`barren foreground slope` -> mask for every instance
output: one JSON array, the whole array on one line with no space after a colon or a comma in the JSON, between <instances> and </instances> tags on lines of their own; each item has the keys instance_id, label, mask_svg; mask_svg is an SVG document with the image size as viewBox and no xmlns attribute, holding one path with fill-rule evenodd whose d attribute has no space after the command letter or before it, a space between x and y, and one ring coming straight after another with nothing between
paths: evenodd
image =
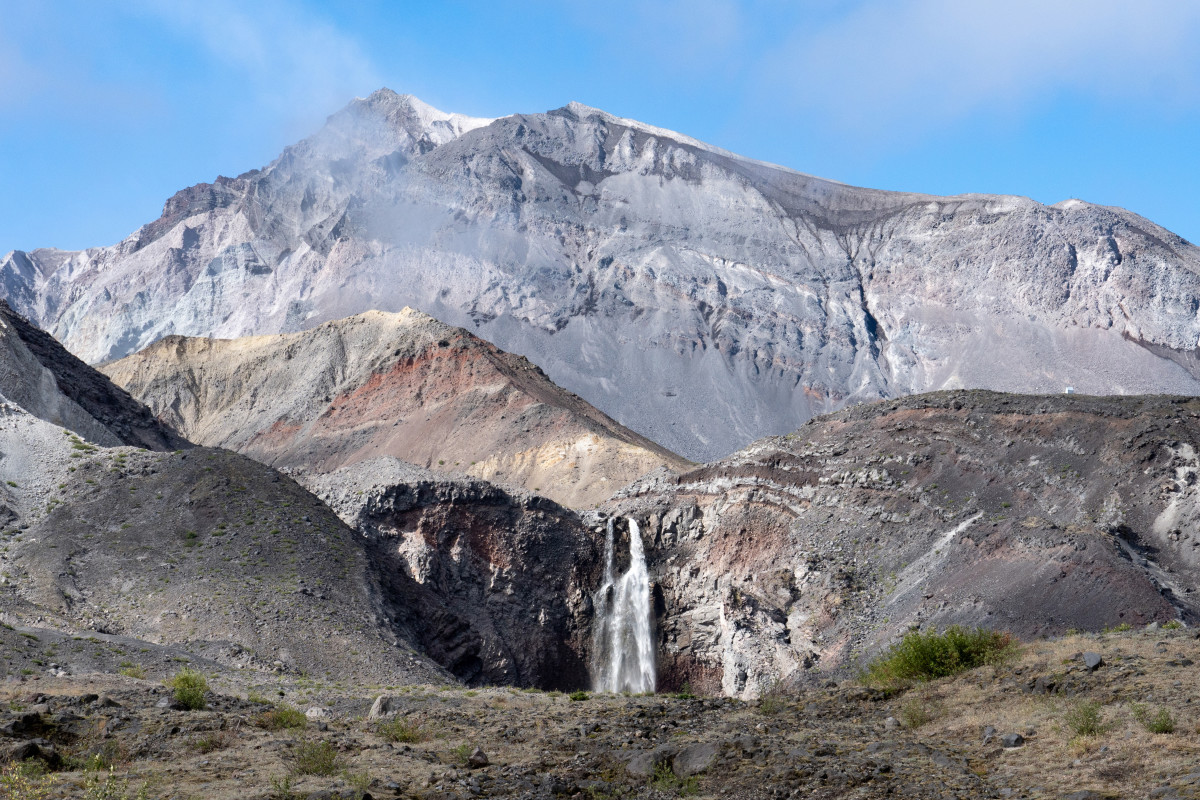
<instances>
[{"instance_id":1,"label":"barren foreground slope","mask_svg":"<svg viewBox=\"0 0 1200 800\"><path fill-rule=\"evenodd\" d=\"M121 643L80 640L45 642L34 633L0 630L6 656L0 671L0 752L45 756L56 770L41 782L52 797L82 797L85 785L145 787L149 799L292 800L299 798L545 798L815 798L819 800L897 797L925 800L997 798L1096 800L1139 797L1185 800L1200 798L1200 696L1196 692L1200 643L1190 630L1157 630L1030 642L1014 664L983 668L894 695L864 688L851 681L744 702L728 698L605 695L574 701L561 694L491 688L480 691L429 685L399 691L318 681L258 680L235 671L210 673L216 689L203 712L165 708L170 693L160 685L179 665L162 664L157 653L126 655L129 663L147 661L146 680L101 674L56 679L42 675L37 661L76 651L118 651ZM1090 708L1096 727L1081 736L1078 721ZM367 718L374 699L382 693L383 719ZM1089 670L1082 654L1100 655L1101 665ZM308 712L283 717L272 706Z\"/></svg>"}]
</instances>

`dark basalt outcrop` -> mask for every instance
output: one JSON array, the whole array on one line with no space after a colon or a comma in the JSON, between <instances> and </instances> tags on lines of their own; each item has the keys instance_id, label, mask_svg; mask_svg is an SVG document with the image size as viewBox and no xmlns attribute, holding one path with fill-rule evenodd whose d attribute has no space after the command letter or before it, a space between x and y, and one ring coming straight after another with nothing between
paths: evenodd
<instances>
[{"instance_id":1,"label":"dark basalt outcrop","mask_svg":"<svg viewBox=\"0 0 1200 800\"><path fill-rule=\"evenodd\" d=\"M510 684L574 690L589 685L587 662L591 619L590 592L598 585L602 564L597 541L575 513L541 496L504 489L483 481L442 476L390 459L364 462L329 475L299 477L367 538L367 548L380 572L384 598L399 609L412 609L411 623L423 650L465 682L473 684Z\"/></svg>"}]
</instances>

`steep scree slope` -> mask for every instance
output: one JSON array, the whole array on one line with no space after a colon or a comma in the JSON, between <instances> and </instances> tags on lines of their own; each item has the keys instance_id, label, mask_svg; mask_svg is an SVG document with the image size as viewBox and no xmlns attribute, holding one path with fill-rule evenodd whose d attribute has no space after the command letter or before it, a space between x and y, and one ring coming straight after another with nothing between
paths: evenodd
<instances>
[{"instance_id":1,"label":"steep scree slope","mask_svg":"<svg viewBox=\"0 0 1200 800\"><path fill-rule=\"evenodd\" d=\"M6 302L0 299L0 398L49 423L67 428L93 441L107 445L130 445L155 450L189 447L190 443L154 417L147 409L102 375L71 354L52 337L15 312Z\"/></svg>"},{"instance_id":2,"label":"steep scree slope","mask_svg":"<svg viewBox=\"0 0 1200 800\"><path fill-rule=\"evenodd\" d=\"M1069 384L1086 393L1199 393L1200 249L1132 213L1071 200L1049 207L1018 197L978 195L939 197L850 187L735 156L683 136L575 104L546 113L477 120L439 113L413 98L382 90L332 116L326 126L265 168L182 191L167 201L163 215L115 246L72 253L49 250L10 253L0 264L0 293L90 362L120 357L171 333L228 337L296 330L369 309L419 308L446 322L468 326L501 348L527 356L552 378L635 430L692 459L717 458L761 435L790 431L810 417L858 401L958 386L1054 393Z\"/></svg>"},{"instance_id":3,"label":"steep scree slope","mask_svg":"<svg viewBox=\"0 0 1200 800\"><path fill-rule=\"evenodd\" d=\"M1017 396L978 392L941 392L857 407L809 422L791 435L763 440L725 459L678 476L663 472L629 487L602 510L641 519L656 587L661 683L668 688L683 683L743 696L753 696L780 679L802 678L805 669L846 667L918 624L938 627L956 623L1006 629L1024 637L1180 618L1195 623L1200 599L1200 399L1148 397Z\"/></svg>"},{"instance_id":4,"label":"steep scree slope","mask_svg":"<svg viewBox=\"0 0 1200 800\"><path fill-rule=\"evenodd\" d=\"M679 469L688 462L621 426L573 394L558 388L525 359L504 352L461 329L446 326L422 313L407 309L397 314L370 312L294 334L222 340L169 337L134 355L100 368L195 442L233 449L273 466L327 472L365 460L389 455L439 471L454 471L532 489L566 505L591 507L638 477L663 464Z\"/></svg>"}]
</instances>

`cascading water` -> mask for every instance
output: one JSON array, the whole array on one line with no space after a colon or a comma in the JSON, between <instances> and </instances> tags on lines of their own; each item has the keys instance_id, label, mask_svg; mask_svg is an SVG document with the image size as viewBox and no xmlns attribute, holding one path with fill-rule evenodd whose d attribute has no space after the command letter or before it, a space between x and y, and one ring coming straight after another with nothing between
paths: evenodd
<instances>
[{"instance_id":1,"label":"cascading water","mask_svg":"<svg viewBox=\"0 0 1200 800\"><path fill-rule=\"evenodd\" d=\"M649 577L639 527L633 519L629 519L630 541L630 565L628 571L614 580L614 521L610 518L607 525L604 583L594 597L595 623L593 642L593 664L594 690L598 692L653 692L655 688L655 673Z\"/></svg>"}]
</instances>

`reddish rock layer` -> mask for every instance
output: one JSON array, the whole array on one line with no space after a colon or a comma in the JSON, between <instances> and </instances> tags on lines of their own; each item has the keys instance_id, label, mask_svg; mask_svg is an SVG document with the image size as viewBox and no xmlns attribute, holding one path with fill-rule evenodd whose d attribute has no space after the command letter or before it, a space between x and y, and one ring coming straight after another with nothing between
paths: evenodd
<instances>
[{"instance_id":1,"label":"reddish rock layer","mask_svg":"<svg viewBox=\"0 0 1200 800\"><path fill-rule=\"evenodd\" d=\"M370 312L296 334L227 340L169 337L139 353L103 367L107 374L197 442L234 449L271 465L327 472L368 459L390 456L443 472L456 472L527 488L574 507L594 505L622 486L662 464L681 469L687 462L623 427L576 396L554 385L526 359L503 352L460 328L448 327L421 313L407 309L397 314Z\"/></svg>"}]
</instances>

